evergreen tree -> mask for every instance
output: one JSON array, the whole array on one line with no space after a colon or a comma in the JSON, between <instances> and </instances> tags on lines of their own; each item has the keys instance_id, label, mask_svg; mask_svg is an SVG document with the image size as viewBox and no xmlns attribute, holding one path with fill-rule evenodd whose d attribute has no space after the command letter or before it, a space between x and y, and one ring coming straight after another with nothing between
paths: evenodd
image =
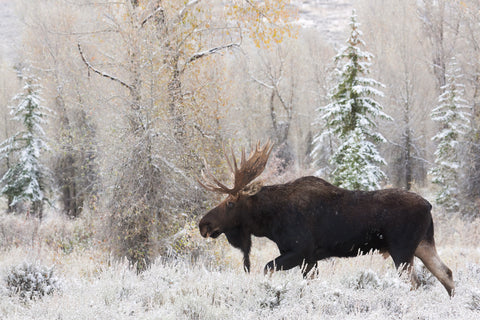
<instances>
[{"instance_id":1,"label":"evergreen tree","mask_svg":"<svg viewBox=\"0 0 480 320\"><path fill-rule=\"evenodd\" d=\"M27 77L23 92L14 97L13 101L16 102L16 106L11 107L12 119L20 122L24 129L0 144L0 154L2 158L8 157L10 162L10 166L5 174L0 180L0 196L7 196L10 210L18 203L23 202L29 202L31 212L40 218L42 217L43 207L44 202L48 202L45 192L47 188L47 182L46 178L48 169L44 167L40 161L41 152L49 148L44 140L45 134L41 124L46 124L46 116L49 109L41 105L42 100L39 96L39 87L33 80ZM13 157L17 161L12 161Z\"/></svg>"},{"instance_id":2,"label":"evergreen tree","mask_svg":"<svg viewBox=\"0 0 480 320\"><path fill-rule=\"evenodd\" d=\"M386 165L385 161L379 154L374 144L366 139L361 129L357 127L346 135L345 139L331 159L332 163L336 164L336 168L333 173L334 177L334 183L342 187L353 190L373 190L379 188L379 183L385 176L383 172L379 169L378 164Z\"/></svg>"},{"instance_id":3,"label":"evergreen tree","mask_svg":"<svg viewBox=\"0 0 480 320\"><path fill-rule=\"evenodd\" d=\"M438 143L435 153L435 165L430 171L432 178L432 182L439 185L440 189L436 196L436 202L450 212L458 211L460 207L459 202L460 191L458 186L459 182L459 171L461 167L461 162L458 155L460 142L463 135L468 131L469 127L470 108L462 97L464 93L464 87L460 82L460 70L457 66L453 58L450 67L451 71L446 74L446 83L442 88L442 93L439 97L439 104L432 110L431 115L432 120L438 123L442 130L431 139Z\"/></svg>"},{"instance_id":4,"label":"evergreen tree","mask_svg":"<svg viewBox=\"0 0 480 320\"><path fill-rule=\"evenodd\" d=\"M361 49L365 44L361 37L362 33L359 29L355 12L353 10L350 25L350 36L347 41L347 46L341 49L335 57L336 68L338 83L331 91L330 98L331 102L326 106L316 109L319 115L315 123L322 128L322 132L315 137L314 142L313 157L317 159L321 157L320 151L324 148L325 137L334 137L336 147L330 159L330 163L333 167L333 183L343 188L370 190L379 188L380 181L386 177L379 166L386 164L384 159L379 155L375 144L386 141L384 137L376 131L376 118L392 119L382 111L383 107L373 98L377 96L382 97L383 93L376 88L385 86L379 82L367 77L371 64L372 54Z\"/></svg>"}]
</instances>

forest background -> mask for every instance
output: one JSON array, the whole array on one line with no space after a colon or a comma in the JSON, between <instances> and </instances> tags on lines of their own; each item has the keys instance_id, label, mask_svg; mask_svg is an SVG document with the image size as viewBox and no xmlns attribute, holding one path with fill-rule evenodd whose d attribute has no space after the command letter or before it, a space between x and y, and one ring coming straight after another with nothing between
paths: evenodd
<instances>
[{"instance_id":1,"label":"forest background","mask_svg":"<svg viewBox=\"0 0 480 320\"><path fill-rule=\"evenodd\" d=\"M23 90L26 77L32 77L40 85L43 104L51 110L43 127L49 148L40 157L47 173L45 194L51 204L45 204L42 216L34 215L26 204L10 208L6 197L0 199L2 215L0 246L6 254L17 248L31 248L19 258L65 265L81 251L99 266L124 258L140 272L148 268L159 256L187 256L194 260L206 255L221 264L230 259L223 246L200 239L196 226L199 217L221 199L201 189L196 180L206 161L223 181L230 179L223 155L223 146L238 151L270 138L275 146L264 179L266 183L286 182L299 176L316 173L329 180L331 151L326 144L323 154L313 155L314 137L325 129L316 119L320 107L328 105L330 91L334 84L334 57L348 37L348 19L355 8L366 49L374 55L369 76L385 85L380 102L393 121L378 121L378 130L387 140L377 148L387 163L382 169L386 175L381 187L399 187L419 192L434 204L437 189L429 172L435 165L436 135L443 129L430 118L447 81L449 64L453 57L461 71L459 85L464 87L463 98L471 111L468 132L456 141L459 159L455 186L460 207L453 212L437 204L434 209L442 235L449 239L470 228L478 228L480 189L480 5L479 1L383 0L335 1L271 1L221 0L119 1L17 0L14 6L19 22L15 32L22 39L2 44L5 53L0 58L0 142L16 134L22 125L11 119L12 98ZM16 159L13 155L0 161L0 178ZM470 245L469 240L461 237L461 244Z\"/></svg>"}]
</instances>

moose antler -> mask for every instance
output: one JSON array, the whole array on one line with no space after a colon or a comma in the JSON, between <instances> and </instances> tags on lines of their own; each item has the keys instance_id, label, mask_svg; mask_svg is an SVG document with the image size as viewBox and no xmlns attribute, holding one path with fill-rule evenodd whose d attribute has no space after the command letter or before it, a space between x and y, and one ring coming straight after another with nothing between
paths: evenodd
<instances>
[{"instance_id":1,"label":"moose antler","mask_svg":"<svg viewBox=\"0 0 480 320\"><path fill-rule=\"evenodd\" d=\"M230 168L234 176L234 184L233 188L229 188L220 182L208 171L208 166L204 160L206 171L205 173L202 169L202 177L204 182L198 180L199 184L205 189L219 193L235 195L261 174L264 170L273 146L273 145L269 139L262 148L260 146L260 142L258 142L254 150L252 150L247 160L244 147L243 149L242 147L240 168L238 168L237 161L232 149L232 154L233 166L231 161L224 150L225 157Z\"/></svg>"}]
</instances>

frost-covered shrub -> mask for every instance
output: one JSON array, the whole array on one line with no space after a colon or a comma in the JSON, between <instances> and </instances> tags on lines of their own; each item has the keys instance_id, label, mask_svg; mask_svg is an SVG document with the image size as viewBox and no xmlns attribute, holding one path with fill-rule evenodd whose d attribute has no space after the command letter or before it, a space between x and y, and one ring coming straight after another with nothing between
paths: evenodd
<instances>
[{"instance_id":1,"label":"frost-covered shrub","mask_svg":"<svg viewBox=\"0 0 480 320\"><path fill-rule=\"evenodd\" d=\"M374 271L370 270L366 270L361 272L347 281L348 286L354 289L373 289L378 288L381 286L381 282L378 276Z\"/></svg>"},{"instance_id":2,"label":"frost-covered shrub","mask_svg":"<svg viewBox=\"0 0 480 320\"><path fill-rule=\"evenodd\" d=\"M469 301L467 301L466 306L468 308L471 310L476 311L480 311L480 292L472 292L471 297Z\"/></svg>"},{"instance_id":3,"label":"frost-covered shrub","mask_svg":"<svg viewBox=\"0 0 480 320\"><path fill-rule=\"evenodd\" d=\"M415 268L417 276L420 286L427 288L430 288L434 286L438 280L434 277L432 273L423 265L419 266L421 267Z\"/></svg>"},{"instance_id":4,"label":"frost-covered shrub","mask_svg":"<svg viewBox=\"0 0 480 320\"><path fill-rule=\"evenodd\" d=\"M49 268L47 267L25 262L21 265L11 267L8 273L5 277L6 287L11 294L19 295L23 299L36 299L52 293L56 291L60 288L60 283L58 278L54 274L53 266Z\"/></svg>"},{"instance_id":5,"label":"frost-covered shrub","mask_svg":"<svg viewBox=\"0 0 480 320\"><path fill-rule=\"evenodd\" d=\"M357 290L366 289L372 290L370 289L403 288L409 288L409 284L405 281L398 277L398 275L387 274L381 277L380 277L372 270L364 270L351 277L344 279L344 282L347 287Z\"/></svg>"},{"instance_id":6,"label":"frost-covered shrub","mask_svg":"<svg viewBox=\"0 0 480 320\"><path fill-rule=\"evenodd\" d=\"M279 306L282 301L285 297L285 295L287 291L287 289L285 285L275 286L268 282L263 282L262 286L265 290L265 296L260 303L260 307L264 308L268 308L272 309Z\"/></svg>"},{"instance_id":7,"label":"frost-covered shrub","mask_svg":"<svg viewBox=\"0 0 480 320\"><path fill-rule=\"evenodd\" d=\"M207 254L204 252L208 250L208 243L202 239L198 230L197 222L192 220L171 237L165 239L165 246L168 247L168 255L175 257L189 257L192 263L195 263L201 254Z\"/></svg>"}]
</instances>

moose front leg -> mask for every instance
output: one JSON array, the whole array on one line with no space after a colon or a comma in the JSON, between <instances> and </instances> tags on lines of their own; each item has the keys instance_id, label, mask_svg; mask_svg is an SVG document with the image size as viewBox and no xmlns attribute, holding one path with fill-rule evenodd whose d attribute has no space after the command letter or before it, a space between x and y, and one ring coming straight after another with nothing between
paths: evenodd
<instances>
[{"instance_id":1,"label":"moose front leg","mask_svg":"<svg viewBox=\"0 0 480 320\"><path fill-rule=\"evenodd\" d=\"M271 261L267 263L264 269L264 274L270 273L274 271L287 270L297 266L301 266L304 261L305 256L297 252L288 252L283 254Z\"/></svg>"},{"instance_id":2,"label":"moose front leg","mask_svg":"<svg viewBox=\"0 0 480 320\"><path fill-rule=\"evenodd\" d=\"M250 265L249 252L244 252L244 256L243 260L244 264L244 268L245 272L249 273L250 271Z\"/></svg>"}]
</instances>

